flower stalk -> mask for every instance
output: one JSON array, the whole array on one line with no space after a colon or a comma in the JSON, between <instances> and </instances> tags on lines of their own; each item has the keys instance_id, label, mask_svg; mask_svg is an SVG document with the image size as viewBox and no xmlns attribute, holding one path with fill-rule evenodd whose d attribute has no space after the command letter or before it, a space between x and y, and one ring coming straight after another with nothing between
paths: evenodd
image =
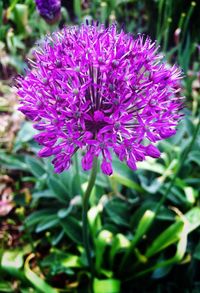
<instances>
[{"instance_id":1,"label":"flower stalk","mask_svg":"<svg viewBox=\"0 0 200 293\"><path fill-rule=\"evenodd\" d=\"M99 158L95 157L93 163L93 165L87 188L83 196L82 216L83 230L83 243L85 248L88 264L90 267L90 268L93 280L94 272L94 268L92 260L90 244L89 236L89 232L87 215L89 207L89 199L93 188L95 183L97 173L98 159Z\"/></svg>"}]
</instances>

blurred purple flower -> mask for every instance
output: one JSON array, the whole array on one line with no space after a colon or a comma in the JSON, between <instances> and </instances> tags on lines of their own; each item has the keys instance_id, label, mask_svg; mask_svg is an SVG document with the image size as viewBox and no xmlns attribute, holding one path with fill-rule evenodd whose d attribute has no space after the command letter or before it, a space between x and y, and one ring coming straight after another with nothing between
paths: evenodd
<instances>
[{"instance_id":1,"label":"blurred purple flower","mask_svg":"<svg viewBox=\"0 0 200 293\"><path fill-rule=\"evenodd\" d=\"M46 21L51 23L57 21L60 15L61 5L61 0L35 0L36 6L39 13Z\"/></svg>"},{"instance_id":2,"label":"blurred purple flower","mask_svg":"<svg viewBox=\"0 0 200 293\"><path fill-rule=\"evenodd\" d=\"M55 167L55 172L59 173L70 167L72 155L79 149L85 150L82 162L83 170L91 170L94 157L102 155L101 170L108 175L112 175L112 156L113 152L132 169L136 170L136 161L143 161L147 155L157 159L160 155L159 150L152 144L175 134L175 128L181 116L182 100L180 93L181 70L175 66L171 67L163 61L163 57L157 53L158 48L155 43L139 34L136 38L122 30L118 32L115 24L106 29L103 25L84 25L68 27L47 37L39 49L35 51L35 61L31 62L31 70L27 72L26 77L18 77L18 94L21 98L21 105L20 109L27 117L35 122L34 127L41 132L34 139L45 147L39 151L39 156L43 157L54 156L53 163Z\"/></svg>"}]
</instances>

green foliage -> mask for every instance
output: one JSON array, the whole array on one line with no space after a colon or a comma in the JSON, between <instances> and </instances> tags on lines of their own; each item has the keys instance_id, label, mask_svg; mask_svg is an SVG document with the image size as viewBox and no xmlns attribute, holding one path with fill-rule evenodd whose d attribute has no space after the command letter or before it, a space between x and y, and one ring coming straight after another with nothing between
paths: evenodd
<instances>
[{"instance_id":1,"label":"green foliage","mask_svg":"<svg viewBox=\"0 0 200 293\"><path fill-rule=\"evenodd\" d=\"M63 1L61 22L50 27L38 14L33 0L21 0L4 1L0 0L0 57L1 79L9 79L16 72L22 73L25 67L24 58L31 57L33 44L48 32L52 32L65 23L80 23L86 19L94 19L106 24L117 20L120 26L123 22L127 31L138 33L148 33L159 42L168 62L175 61L183 68L185 76L183 83L183 90L186 96L185 116L179 126L176 136L159 144L162 154L159 160L150 159L139 163L137 172L133 172L124 164L113 158L114 174L108 178L99 172L90 199L90 208L88 214L91 252L95 270L95 277L93 281L93 293L142 292L200 292L198 271L200 264L200 247L199 242L200 210L199 205L200 181L199 177L200 165L199 102L199 54L197 44L199 44L199 19L197 15L200 3L192 1L183 4L181 0L133 1L129 0L107 1ZM19 130L12 146L7 149L2 147L0 151L1 173L13 178L9 186L13 192L13 209L9 215L2 218L2 225L0 259L0 292L76 292L89 292L89 282L91 278L83 245L81 213L82 213L82 195L88 184L88 172L83 172L80 166L80 154L76 157L70 170L59 175L55 174L49 159L41 160L36 155L39 147L32 139L36 133L30 122L24 122ZM14 229L20 233L15 244ZM0 193L6 188L0 180ZM1 113L8 112L2 105Z\"/></svg>"},{"instance_id":2,"label":"green foliage","mask_svg":"<svg viewBox=\"0 0 200 293\"><path fill-rule=\"evenodd\" d=\"M53 288L49 285L41 278L30 269L29 262L30 257L28 257L25 263L24 268L25 277L29 280L32 285L41 292L46 293L46 292L53 293L58 293L58 291L57 290Z\"/></svg>"},{"instance_id":3,"label":"green foliage","mask_svg":"<svg viewBox=\"0 0 200 293\"><path fill-rule=\"evenodd\" d=\"M96 279L95 278L93 287L94 293L102 293L106 292L115 293L119 293L120 291L120 281L115 279L104 280L100 280Z\"/></svg>"},{"instance_id":4,"label":"green foliage","mask_svg":"<svg viewBox=\"0 0 200 293\"><path fill-rule=\"evenodd\" d=\"M196 135L197 123L185 118L176 137L160 144L164 152L163 158L152 164L152 160L139 164L139 170L134 173L123 163L119 171L118 161L114 163L115 174L108 179L103 174L99 175L93 195L92 206L88 213L88 219L90 224L92 249L96 275L93 286L94 292L98 292L100 286L107 285L111 293L122 288L133 288L132 283L137 284L137 279L143 278L147 275L153 279L158 280L169 275L173 271L173 267L185 261L189 253L189 234L199 230L200 222L200 210L196 205L198 198L196 187L199 181L194 175L195 173L194 164L199 167L198 156L199 149L198 140L194 142L191 138L191 134ZM3 167L12 170L21 170L25 172L23 178L35 183L32 189L32 202L25 220L23 229L25 233L31 233L34 250L48 243L54 250L49 250L46 258L38 263L41 268L46 267L49 271L49 276L63 273L73 280L73 276L79 271L81 277L87 269L86 257L82 242L81 203L81 190L86 188L88 178L82 170L79 174L82 188L76 189L77 179L77 166L75 162L69 171L60 175L54 174L49 160L40 159L25 153L20 156L9 155L2 151L0 161ZM35 286L33 281L39 278L35 272L27 272L22 270L23 277L15 275L25 284L27 279ZM180 163L180 159L187 150L190 151L182 166L180 177L176 177L174 185L174 175ZM157 210L157 203L172 183L172 187L166 198L168 205L163 205ZM24 140L29 151L35 152L35 146L30 136ZM38 286L50 286L42 281L37 281ZM23 263L23 251L20 257L20 269ZM198 245L193 256L198 259ZM19 146L18 136L14 147ZM8 268L3 268L7 272L11 273ZM79 281L81 287L82 276ZM176 208L170 207L176 204ZM29 126L24 125L22 129ZM185 142L180 144L180 140Z\"/></svg>"}]
</instances>

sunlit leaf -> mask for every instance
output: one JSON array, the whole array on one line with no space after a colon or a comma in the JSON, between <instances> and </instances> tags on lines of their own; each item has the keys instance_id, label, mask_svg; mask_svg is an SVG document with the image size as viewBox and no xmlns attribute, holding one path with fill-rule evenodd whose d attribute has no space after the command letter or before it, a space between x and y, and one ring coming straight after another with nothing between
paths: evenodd
<instances>
[{"instance_id":1,"label":"sunlit leaf","mask_svg":"<svg viewBox=\"0 0 200 293\"><path fill-rule=\"evenodd\" d=\"M110 251L110 253L109 259L111 267L113 264L114 259L117 253L121 252L124 249L130 247L130 243L131 244L129 240L122 234L119 233L115 235L113 239Z\"/></svg>"},{"instance_id":2,"label":"sunlit leaf","mask_svg":"<svg viewBox=\"0 0 200 293\"><path fill-rule=\"evenodd\" d=\"M95 266L96 270L99 271L101 267L102 261L103 263L103 258L105 250L107 245L111 245L113 237L113 235L110 231L104 230L102 230L98 235L95 240L96 253Z\"/></svg>"},{"instance_id":3,"label":"sunlit leaf","mask_svg":"<svg viewBox=\"0 0 200 293\"><path fill-rule=\"evenodd\" d=\"M114 279L100 280L95 278L94 280L93 287L94 293L106 293L104 292L111 293L117 293L121 292L121 288L120 290L121 285L120 280Z\"/></svg>"},{"instance_id":4,"label":"sunlit leaf","mask_svg":"<svg viewBox=\"0 0 200 293\"><path fill-rule=\"evenodd\" d=\"M18 250L8 250L4 251L2 256L1 261L0 268L4 270L9 273L9 274L22 280L24 280L24 274L22 270L21 270L23 266L24 263L23 258L24 254L23 250L22 250L16 249Z\"/></svg>"}]
</instances>

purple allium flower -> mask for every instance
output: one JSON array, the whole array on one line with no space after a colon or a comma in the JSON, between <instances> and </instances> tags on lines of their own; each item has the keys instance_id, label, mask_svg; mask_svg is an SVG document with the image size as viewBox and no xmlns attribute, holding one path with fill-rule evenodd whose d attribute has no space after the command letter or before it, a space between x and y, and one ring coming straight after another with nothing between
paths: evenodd
<instances>
[{"instance_id":1,"label":"purple allium flower","mask_svg":"<svg viewBox=\"0 0 200 293\"><path fill-rule=\"evenodd\" d=\"M82 166L85 171L91 169L94 157L102 155L101 170L108 175L112 175L112 157L114 152L121 161L125 161L131 169L136 170L136 161L143 161L147 155L157 159L160 155L160 151L152 144L158 141L169 137L175 134L175 128L181 116L180 111L182 107L182 99L179 94L180 90L181 71L175 66L171 67L163 61L163 57L157 53L157 47L155 43L141 35L135 37L122 31L118 32L115 24L106 29L103 25L97 26L83 24L80 26L68 27L47 37L39 49L34 52L35 59L32 63L31 70L27 72L26 77L18 77L18 94L21 98L21 105L20 109L27 117L35 122L34 127L41 132L35 136L37 142L43 146L38 155L42 157L54 156L53 163L55 167L55 172L59 173L70 167L72 157L78 149L83 150Z\"/></svg>"},{"instance_id":2,"label":"purple allium flower","mask_svg":"<svg viewBox=\"0 0 200 293\"><path fill-rule=\"evenodd\" d=\"M57 21L60 15L61 5L61 0L35 0L36 6L39 13L47 22L51 23Z\"/></svg>"}]
</instances>

